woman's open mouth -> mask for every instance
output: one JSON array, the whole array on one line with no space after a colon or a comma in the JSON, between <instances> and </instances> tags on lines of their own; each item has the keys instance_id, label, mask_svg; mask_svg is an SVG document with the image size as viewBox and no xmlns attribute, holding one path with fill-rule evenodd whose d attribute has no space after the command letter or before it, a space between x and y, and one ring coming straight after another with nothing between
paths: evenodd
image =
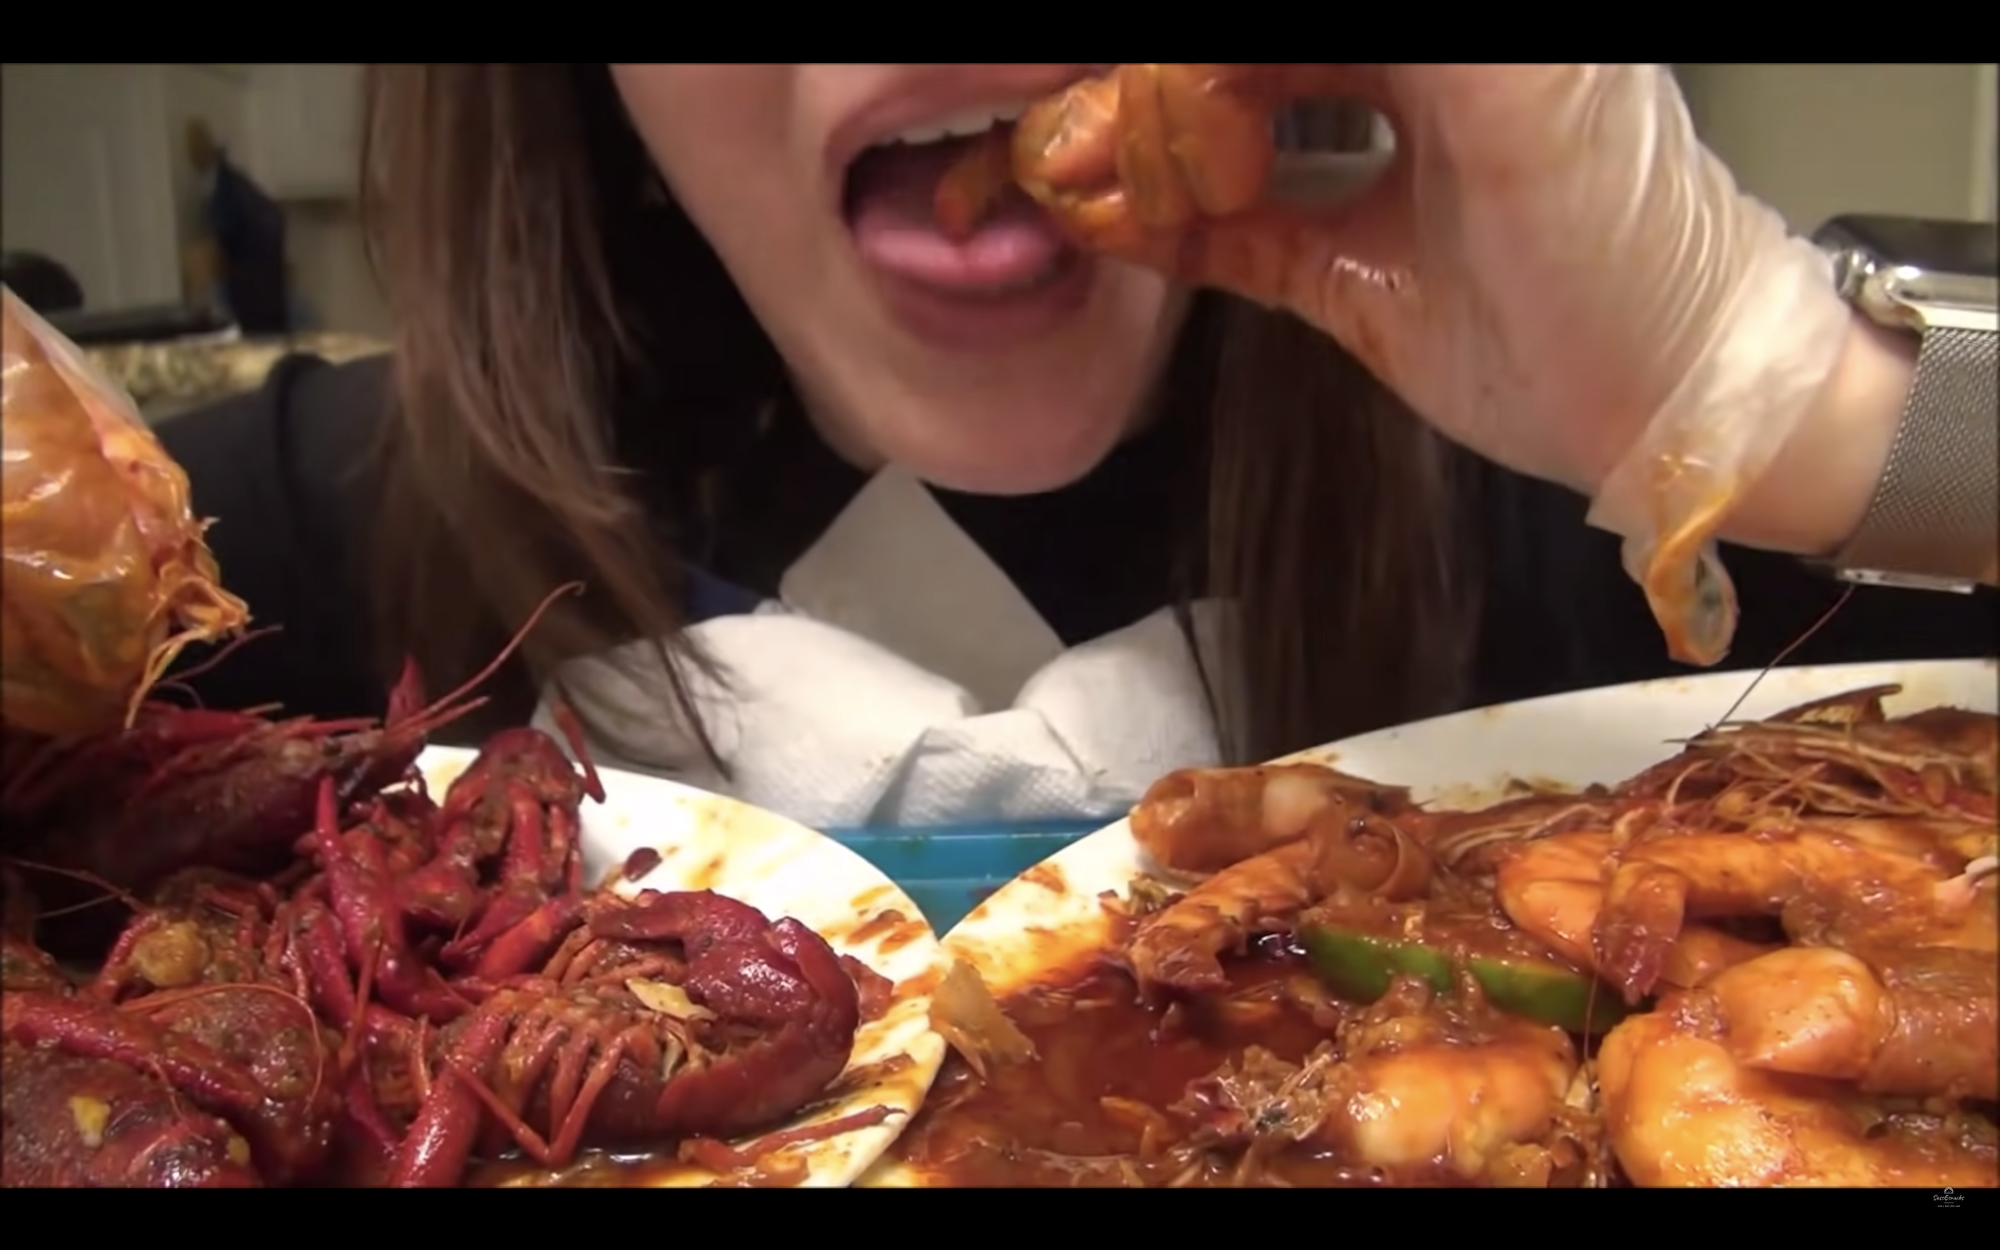
<instances>
[{"instance_id":1,"label":"woman's open mouth","mask_svg":"<svg viewBox=\"0 0 2000 1250\"><path fill-rule=\"evenodd\" d=\"M974 143L1019 116L1019 108L988 108L914 127L866 149L847 169L842 206L858 255L879 281L895 318L915 335L942 346L991 349L1016 345L1053 327L1088 296L1092 264L1063 237L1054 220L1022 191L1011 188L993 210L966 238L949 236L936 218L935 201L940 180Z\"/></svg>"}]
</instances>

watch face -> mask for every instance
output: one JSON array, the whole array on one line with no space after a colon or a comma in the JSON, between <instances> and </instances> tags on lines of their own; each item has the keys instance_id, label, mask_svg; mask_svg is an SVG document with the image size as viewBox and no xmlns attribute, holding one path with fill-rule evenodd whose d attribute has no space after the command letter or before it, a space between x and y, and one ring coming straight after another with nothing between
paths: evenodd
<instances>
[{"instance_id":1,"label":"watch face","mask_svg":"<svg viewBox=\"0 0 2000 1250\"><path fill-rule=\"evenodd\" d=\"M1857 215L1838 218L1828 224L1827 232L1845 235L1847 240L1889 263L1912 266L1926 272L2000 279L2000 234L1992 223L1935 220L1900 217Z\"/></svg>"}]
</instances>

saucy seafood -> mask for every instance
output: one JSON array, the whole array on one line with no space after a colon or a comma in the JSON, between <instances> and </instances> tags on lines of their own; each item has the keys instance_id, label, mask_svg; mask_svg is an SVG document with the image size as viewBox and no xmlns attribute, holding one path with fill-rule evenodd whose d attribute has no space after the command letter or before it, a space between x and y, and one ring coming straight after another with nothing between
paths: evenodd
<instances>
[{"instance_id":1,"label":"saucy seafood","mask_svg":"<svg viewBox=\"0 0 2000 1250\"><path fill-rule=\"evenodd\" d=\"M0 290L0 447L0 650L0 720L19 731L72 734L112 728L128 716L186 644L233 636L247 621L246 607L218 585L216 563L190 510L188 481L125 397L95 379L74 348L14 296Z\"/></svg>"},{"instance_id":2,"label":"saucy seafood","mask_svg":"<svg viewBox=\"0 0 2000 1250\"><path fill-rule=\"evenodd\" d=\"M413 669L394 687L383 720L338 722L177 706L158 697L159 672L185 642L226 636L242 625L242 606L219 587L180 473L126 403L72 365L73 351L7 296L6 301L4 699L0 706L0 1063L0 1183L8 1186L226 1188L275 1186L643 1183L678 1167L746 1186L798 1183L806 1168L790 1147L884 1122L880 1105L799 1128L784 1123L829 1098L852 1057L857 1029L890 1005L891 984L802 923L713 892L634 890L659 855L599 887L583 881L582 803L605 795L575 733L571 752L534 728L500 732L436 795L417 766L427 734L476 708L475 683L430 703Z\"/></svg>"},{"instance_id":3,"label":"saucy seafood","mask_svg":"<svg viewBox=\"0 0 2000 1250\"><path fill-rule=\"evenodd\" d=\"M1996 717L1946 708L1890 719L1878 687L1701 734L1678 755L1617 786L1568 795L1527 794L1481 812L1446 812L1314 764L1182 773L1161 780L1132 814L1131 832L1159 873L1106 900L1111 946L996 1002L964 963L933 1000L937 1025L957 1052L896 1154L926 1184L1081 1187L1360 1186L1897 1186L1973 1188L2000 1184L1995 793Z\"/></svg>"},{"instance_id":4,"label":"saucy seafood","mask_svg":"<svg viewBox=\"0 0 2000 1250\"><path fill-rule=\"evenodd\" d=\"M0 786L12 859L4 883L4 1131L0 1131L0 1185L46 1187L456 1186L464 1183L631 1184L690 1167L742 1184L796 1184L804 1168L781 1148L883 1122L884 1106L800 1130L783 1124L823 1100L848 1065L858 1028L889 1006L891 985L806 926L712 891L664 892L582 880L581 803L604 796L596 774L536 729L504 730L439 794L414 766L427 715L373 726L325 726L147 705L134 729L9 755ZM121 915L107 947L63 919ZM275 871L250 871L251 852L280 858ZM155 839L143 855L120 853L136 835ZM620 871L642 879L657 855ZM292 806L309 797L307 819L293 824ZM69 969L43 950L59 941Z\"/></svg>"}]
</instances>

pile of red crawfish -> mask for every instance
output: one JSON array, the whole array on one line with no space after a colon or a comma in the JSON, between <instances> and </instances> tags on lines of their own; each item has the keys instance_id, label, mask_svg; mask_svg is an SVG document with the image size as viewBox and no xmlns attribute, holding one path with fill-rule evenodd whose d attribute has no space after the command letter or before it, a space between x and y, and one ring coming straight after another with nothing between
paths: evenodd
<instances>
[{"instance_id":1,"label":"pile of red crawfish","mask_svg":"<svg viewBox=\"0 0 2000 1250\"><path fill-rule=\"evenodd\" d=\"M248 612L222 588L183 474L122 397L86 369L71 346L6 293L0 562L5 670L0 679L0 1184L11 1187L455 1186L474 1162L514 1157L561 1176L586 1150L676 1157L762 1185L802 1180L797 1159L763 1162L777 1148L882 1122L880 1107L800 1128L773 1127L824 1101L849 1061L860 1022L887 1007L889 983L802 924L715 893L592 888L583 881L582 801L605 798L572 721L560 714L571 751L531 727L501 731L437 797L416 765L430 734L478 707L478 679L427 706L419 674L407 666L381 720L340 721L183 707L164 700L160 678L188 642L241 642ZM636 881L658 856L621 870Z\"/></svg>"},{"instance_id":2,"label":"pile of red crawfish","mask_svg":"<svg viewBox=\"0 0 2000 1250\"><path fill-rule=\"evenodd\" d=\"M457 1185L471 1160L511 1152L560 1170L590 1147L639 1152L691 1138L704 1145L769 1127L818 1100L846 1066L860 1020L886 999L887 982L804 926L710 891L625 895L584 886L580 804L604 796L594 771L535 728L504 730L434 799L415 766L427 730L472 705L461 697L425 709L409 672L380 724L329 724L147 704L132 728L88 740L9 741L0 799L13 858L4 874L4 1137L0 1178L7 1186L230 1187L318 1184ZM70 977L36 942L40 879L95 882L132 915L88 979ZM737 1167L748 1157L717 1147Z\"/></svg>"}]
</instances>

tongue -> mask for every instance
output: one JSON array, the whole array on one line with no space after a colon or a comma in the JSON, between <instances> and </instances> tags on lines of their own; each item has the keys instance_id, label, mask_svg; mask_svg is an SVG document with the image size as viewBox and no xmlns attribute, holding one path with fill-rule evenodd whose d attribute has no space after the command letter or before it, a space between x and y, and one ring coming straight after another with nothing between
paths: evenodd
<instances>
[{"instance_id":1,"label":"tongue","mask_svg":"<svg viewBox=\"0 0 2000 1250\"><path fill-rule=\"evenodd\" d=\"M962 140L916 145L898 144L866 153L849 172L849 223L859 251L872 264L923 285L965 293L995 292L1028 285L1048 273L1068 248L1052 220L1019 189L1012 190L969 239L948 239L935 221L934 198L943 173L966 151Z\"/></svg>"}]
</instances>

